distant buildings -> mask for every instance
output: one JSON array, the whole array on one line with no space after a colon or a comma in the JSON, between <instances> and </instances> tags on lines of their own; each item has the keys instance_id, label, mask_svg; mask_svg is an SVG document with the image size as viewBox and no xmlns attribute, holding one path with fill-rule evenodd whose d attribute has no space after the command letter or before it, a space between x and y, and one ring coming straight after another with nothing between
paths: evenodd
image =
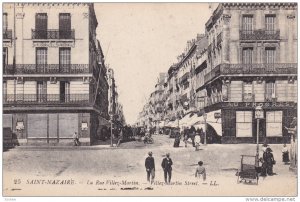
<instances>
[{"instance_id":1,"label":"distant buildings","mask_svg":"<svg viewBox=\"0 0 300 202\"><path fill-rule=\"evenodd\" d=\"M289 142L288 133L284 126L289 126L293 118L297 116L297 3L220 3L205 25L206 33L188 42L186 50L178 57L178 61L169 68L164 90L164 108L165 116L160 121L165 121L165 125L173 121L173 127L183 125L186 115L193 117L196 113L199 121L198 126L204 130L207 125L207 136L208 142L236 143L243 142L256 142L257 124L255 117L255 106L262 106L264 118L260 120L259 133L259 142Z\"/></svg>"},{"instance_id":2,"label":"distant buildings","mask_svg":"<svg viewBox=\"0 0 300 202\"><path fill-rule=\"evenodd\" d=\"M21 144L32 143L71 143L73 132L79 133L81 143L89 145L93 144L97 138L97 129L103 125L109 123L108 108L108 86L104 58L100 44L96 37L96 29L98 24L92 3L3 3L3 10L3 127L11 129Z\"/></svg>"}]
</instances>

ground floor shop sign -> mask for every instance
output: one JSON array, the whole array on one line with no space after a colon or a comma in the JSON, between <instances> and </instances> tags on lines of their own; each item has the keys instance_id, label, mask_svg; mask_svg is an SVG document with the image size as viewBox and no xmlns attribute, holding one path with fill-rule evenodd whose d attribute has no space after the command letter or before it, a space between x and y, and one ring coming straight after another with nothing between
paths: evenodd
<instances>
[{"instance_id":1,"label":"ground floor shop sign","mask_svg":"<svg viewBox=\"0 0 300 202\"><path fill-rule=\"evenodd\" d=\"M294 108L298 106L297 105L295 102L222 102L221 105L221 107L228 108L252 108L261 107L264 109L270 109L288 107Z\"/></svg>"}]
</instances>

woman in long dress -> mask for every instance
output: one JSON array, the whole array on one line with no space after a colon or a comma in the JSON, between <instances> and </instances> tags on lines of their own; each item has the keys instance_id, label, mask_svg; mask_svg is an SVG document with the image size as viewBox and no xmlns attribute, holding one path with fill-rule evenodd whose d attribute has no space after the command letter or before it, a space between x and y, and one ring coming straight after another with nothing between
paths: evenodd
<instances>
[{"instance_id":1,"label":"woman in long dress","mask_svg":"<svg viewBox=\"0 0 300 202\"><path fill-rule=\"evenodd\" d=\"M286 144L283 145L282 154L282 161L286 164L290 161L289 158L289 152L287 146L286 148Z\"/></svg>"}]
</instances>

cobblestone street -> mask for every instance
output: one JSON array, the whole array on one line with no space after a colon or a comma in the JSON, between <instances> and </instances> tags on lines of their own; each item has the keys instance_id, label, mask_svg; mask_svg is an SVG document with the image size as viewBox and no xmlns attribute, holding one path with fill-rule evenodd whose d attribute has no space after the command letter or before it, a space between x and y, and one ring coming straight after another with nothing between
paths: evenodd
<instances>
[{"instance_id":1,"label":"cobblestone street","mask_svg":"<svg viewBox=\"0 0 300 202\"><path fill-rule=\"evenodd\" d=\"M190 143L186 149L181 141L180 148L172 148L174 139L165 136L154 136L154 144L146 145L142 142L129 142L121 144L119 148L114 148L95 146L88 149L86 147L70 149L70 147L58 148L53 150L40 148L16 148L3 153L3 160L4 194L8 195L44 195L49 188L59 195L104 195L116 195L127 195L133 193L137 195L149 195L153 192L168 195L178 189L178 195L222 196L234 194L244 196L252 194L265 196L274 194L274 189L278 190L275 195L280 196L292 196L296 191L297 178L295 174L289 171L289 166L281 163L281 145L271 145L277 163L274 168L276 175L264 178L260 177L258 185L241 183L237 184L236 172L240 165L240 154L255 155L256 144L213 144L202 146L200 151L195 151ZM144 166L144 161L148 151L152 151L156 165L156 173L155 184L150 187L146 180L146 174ZM172 181L174 186L164 185L163 171L160 165L166 152L170 153L174 164ZM199 160L203 161L207 171L207 179L205 183L194 178L195 169ZM76 193L71 189L60 189L67 186L76 188ZM125 191L115 192L120 189Z\"/></svg>"}]
</instances>

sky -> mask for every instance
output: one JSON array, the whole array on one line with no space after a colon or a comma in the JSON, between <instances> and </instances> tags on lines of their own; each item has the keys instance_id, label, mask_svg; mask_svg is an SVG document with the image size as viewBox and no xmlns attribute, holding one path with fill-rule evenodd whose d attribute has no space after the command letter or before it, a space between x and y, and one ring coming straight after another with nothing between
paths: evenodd
<instances>
[{"instance_id":1,"label":"sky","mask_svg":"<svg viewBox=\"0 0 300 202\"><path fill-rule=\"evenodd\" d=\"M127 124L134 124L137 120L139 114L150 95L154 90L157 79L160 72L167 72L169 68L172 64L177 62L177 56L181 54L186 47L187 41L197 37L197 33L205 33L205 24L211 15L211 10L208 3L95 3L94 6L98 22L97 37L100 41L105 58L106 63L109 67L114 69L117 88L119 95L119 101L123 106L124 113ZM213 9L217 8L217 4L212 4Z\"/></svg>"}]
</instances>

